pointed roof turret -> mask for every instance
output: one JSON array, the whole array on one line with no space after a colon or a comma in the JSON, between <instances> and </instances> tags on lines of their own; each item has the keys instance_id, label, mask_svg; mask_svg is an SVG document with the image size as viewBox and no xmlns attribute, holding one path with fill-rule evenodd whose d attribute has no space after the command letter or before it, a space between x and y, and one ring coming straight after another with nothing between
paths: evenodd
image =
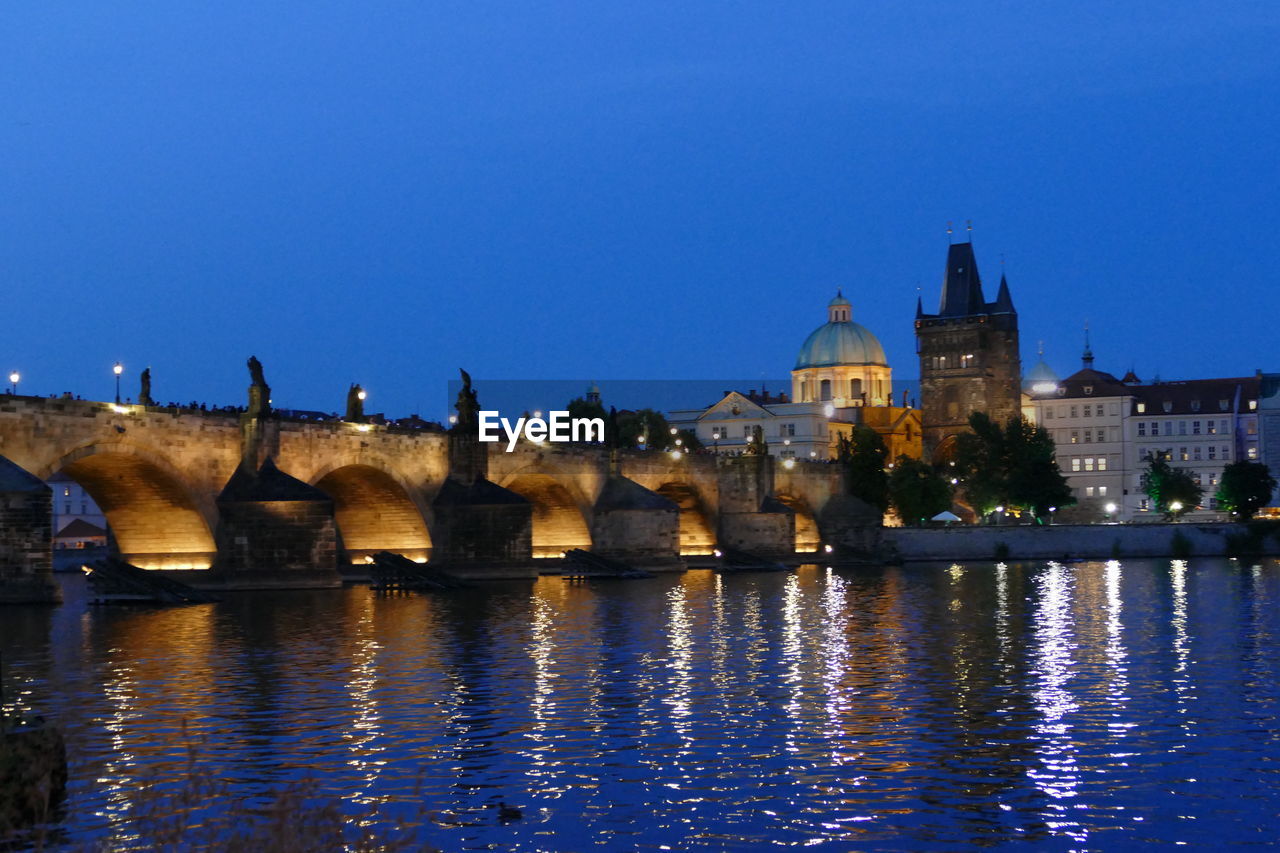
<instances>
[{"instance_id":1,"label":"pointed roof turret","mask_svg":"<svg viewBox=\"0 0 1280 853\"><path fill-rule=\"evenodd\" d=\"M1086 321L1085 328L1085 344L1084 351L1082 355L1082 360L1084 369L1093 369L1094 356L1091 348L1088 323Z\"/></svg>"},{"instance_id":2,"label":"pointed roof turret","mask_svg":"<svg viewBox=\"0 0 1280 853\"><path fill-rule=\"evenodd\" d=\"M951 244L949 248L939 313L940 316L964 316L982 313L986 307L976 260L971 242Z\"/></svg>"},{"instance_id":3,"label":"pointed roof turret","mask_svg":"<svg viewBox=\"0 0 1280 853\"><path fill-rule=\"evenodd\" d=\"M919 319L924 316L922 302L922 297L918 295L917 301L917 305L916 318Z\"/></svg>"},{"instance_id":4,"label":"pointed roof turret","mask_svg":"<svg viewBox=\"0 0 1280 853\"><path fill-rule=\"evenodd\" d=\"M997 299L992 308L992 313L1016 313L1012 300L1006 276L1002 273Z\"/></svg>"}]
</instances>

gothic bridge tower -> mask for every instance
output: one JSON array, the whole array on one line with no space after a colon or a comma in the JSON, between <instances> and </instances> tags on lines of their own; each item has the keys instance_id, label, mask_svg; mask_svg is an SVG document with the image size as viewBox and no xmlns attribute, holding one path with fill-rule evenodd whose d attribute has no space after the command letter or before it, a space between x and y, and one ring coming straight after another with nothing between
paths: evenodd
<instances>
[{"instance_id":1,"label":"gothic bridge tower","mask_svg":"<svg viewBox=\"0 0 1280 853\"><path fill-rule=\"evenodd\" d=\"M938 314L924 314L922 303L918 301L915 328L920 365L924 458L939 461L950 454L955 435L966 430L970 414L981 410L1000 423L1021 412L1021 372L1017 317L1003 273L995 302L986 303L971 241L950 245Z\"/></svg>"}]
</instances>

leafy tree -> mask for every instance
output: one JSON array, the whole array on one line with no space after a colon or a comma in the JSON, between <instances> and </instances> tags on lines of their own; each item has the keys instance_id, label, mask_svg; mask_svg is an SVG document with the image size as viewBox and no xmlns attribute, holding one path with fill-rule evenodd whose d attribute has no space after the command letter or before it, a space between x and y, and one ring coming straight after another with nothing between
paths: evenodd
<instances>
[{"instance_id":1,"label":"leafy tree","mask_svg":"<svg viewBox=\"0 0 1280 853\"><path fill-rule=\"evenodd\" d=\"M1242 460L1225 466L1220 484L1215 496L1221 508L1229 512L1236 512L1242 521L1248 521L1261 508L1269 503L1278 483L1264 463Z\"/></svg>"},{"instance_id":2,"label":"leafy tree","mask_svg":"<svg viewBox=\"0 0 1280 853\"><path fill-rule=\"evenodd\" d=\"M946 477L929 464L903 455L898 457L888 478L887 487L889 499L904 524L915 526L950 508L953 491Z\"/></svg>"},{"instance_id":3,"label":"leafy tree","mask_svg":"<svg viewBox=\"0 0 1280 853\"><path fill-rule=\"evenodd\" d=\"M889 508L889 476L886 470L887 448L881 436L874 430L864 425L857 425L850 436L840 435L837 448L837 456L843 467L846 492L859 498L882 513Z\"/></svg>"},{"instance_id":4,"label":"leafy tree","mask_svg":"<svg viewBox=\"0 0 1280 853\"><path fill-rule=\"evenodd\" d=\"M646 408L634 411L620 413L617 418L619 446L626 448L637 448L641 443L640 438L644 439L643 445L648 449L665 450L675 446L675 440L678 436L671 433L669 424L663 414L654 410Z\"/></svg>"},{"instance_id":5,"label":"leafy tree","mask_svg":"<svg viewBox=\"0 0 1280 853\"><path fill-rule=\"evenodd\" d=\"M975 510L984 515L1001 505L1029 510L1039 523L1043 523L1051 507L1066 507L1076 502L1055 460L1055 447L1047 431L1019 416L1011 417L1002 428L983 412L971 414L969 422L971 432L956 436L956 468L964 483L965 494Z\"/></svg>"},{"instance_id":6,"label":"leafy tree","mask_svg":"<svg viewBox=\"0 0 1280 853\"><path fill-rule=\"evenodd\" d=\"M566 408L571 418L600 418L607 421L608 415L603 405L597 401L589 401L584 398L580 397L572 400L567 404Z\"/></svg>"},{"instance_id":7,"label":"leafy tree","mask_svg":"<svg viewBox=\"0 0 1280 853\"><path fill-rule=\"evenodd\" d=\"M1203 490L1186 470L1172 467L1163 454L1147 456L1147 469L1143 476L1143 489L1151 501L1155 510L1168 518L1175 518L1194 509L1199 505L1203 495ZM1173 508L1176 503L1177 509Z\"/></svg>"}]
</instances>

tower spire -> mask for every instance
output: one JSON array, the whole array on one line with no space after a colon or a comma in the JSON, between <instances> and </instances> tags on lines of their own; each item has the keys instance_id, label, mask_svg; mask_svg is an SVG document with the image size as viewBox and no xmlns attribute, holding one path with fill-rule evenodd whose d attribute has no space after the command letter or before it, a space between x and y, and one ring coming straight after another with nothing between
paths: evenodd
<instances>
[{"instance_id":1,"label":"tower spire","mask_svg":"<svg viewBox=\"0 0 1280 853\"><path fill-rule=\"evenodd\" d=\"M1084 351L1082 357L1083 365L1085 369L1092 369L1094 360L1094 356L1091 347L1089 331L1089 324L1087 320L1084 327L1085 341Z\"/></svg>"}]
</instances>

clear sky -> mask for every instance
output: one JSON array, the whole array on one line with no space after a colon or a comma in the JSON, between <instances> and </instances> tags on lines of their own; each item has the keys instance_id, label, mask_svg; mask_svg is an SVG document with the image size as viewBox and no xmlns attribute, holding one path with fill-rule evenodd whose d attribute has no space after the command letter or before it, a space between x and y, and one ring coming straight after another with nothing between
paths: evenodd
<instances>
[{"instance_id":1,"label":"clear sky","mask_svg":"<svg viewBox=\"0 0 1280 853\"><path fill-rule=\"evenodd\" d=\"M950 221L970 220L989 299L1005 257L1029 367L1040 339L1060 373L1078 368L1083 322L1090 320L1099 368L1174 379L1277 370L1280 164L1280 2L651 3L233 2L69 3L29 0L0 9L0 369L22 371L22 392L111 397L113 361L126 363L125 395L135 395L137 371L150 364L159 400L243 402L250 353L263 360L278 406L340 410L349 381L367 384L371 410L441 417L445 383L464 365L478 378L784 376L837 286L854 302L854 317L881 337L897 377L918 376L911 328L918 285L936 310Z\"/></svg>"}]
</instances>

